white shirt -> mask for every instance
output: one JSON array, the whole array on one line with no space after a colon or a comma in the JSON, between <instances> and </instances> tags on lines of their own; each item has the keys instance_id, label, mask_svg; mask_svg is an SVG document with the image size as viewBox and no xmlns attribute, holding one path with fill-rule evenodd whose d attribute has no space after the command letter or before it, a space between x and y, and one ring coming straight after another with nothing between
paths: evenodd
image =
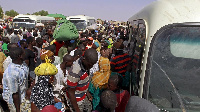
<instances>
[{"instance_id":1,"label":"white shirt","mask_svg":"<svg viewBox=\"0 0 200 112\"><path fill-rule=\"evenodd\" d=\"M92 74L96 72L99 71L99 63L98 63L101 56L100 52L97 51L98 55L98 60L93 66L90 70L90 74L94 75Z\"/></svg>"},{"instance_id":2,"label":"white shirt","mask_svg":"<svg viewBox=\"0 0 200 112\"><path fill-rule=\"evenodd\" d=\"M74 52L77 50L75 49L71 51L69 55L74 56Z\"/></svg>"},{"instance_id":3,"label":"white shirt","mask_svg":"<svg viewBox=\"0 0 200 112\"><path fill-rule=\"evenodd\" d=\"M60 64L59 64L57 65L56 66L57 70L58 68L58 72L55 76L55 80L53 84L54 86L54 90L52 91L59 91L65 86L63 85L67 85L67 78L68 72L66 69L66 76L64 76L64 74L61 68L60 69Z\"/></svg>"},{"instance_id":4,"label":"white shirt","mask_svg":"<svg viewBox=\"0 0 200 112\"><path fill-rule=\"evenodd\" d=\"M4 71L5 71L10 63L12 63L12 60L9 55L4 61L3 64Z\"/></svg>"}]
</instances>

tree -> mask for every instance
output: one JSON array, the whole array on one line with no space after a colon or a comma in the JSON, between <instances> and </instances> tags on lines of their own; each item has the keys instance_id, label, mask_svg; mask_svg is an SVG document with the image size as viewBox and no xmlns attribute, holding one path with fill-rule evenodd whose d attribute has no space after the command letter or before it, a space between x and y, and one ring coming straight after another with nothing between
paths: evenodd
<instances>
[{"instance_id":1,"label":"tree","mask_svg":"<svg viewBox=\"0 0 200 112\"><path fill-rule=\"evenodd\" d=\"M3 12L4 14L2 7L0 5L0 18L3 18Z\"/></svg>"},{"instance_id":2,"label":"tree","mask_svg":"<svg viewBox=\"0 0 200 112\"><path fill-rule=\"evenodd\" d=\"M36 15L47 16L48 15L48 11L46 11L42 10L38 12L35 12L31 15Z\"/></svg>"},{"instance_id":3,"label":"tree","mask_svg":"<svg viewBox=\"0 0 200 112\"><path fill-rule=\"evenodd\" d=\"M28 15L32 15L29 13L25 14Z\"/></svg>"},{"instance_id":4,"label":"tree","mask_svg":"<svg viewBox=\"0 0 200 112\"><path fill-rule=\"evenodd\" d=\"M19 13L15 11L13 9L9 11L7 11L6 10L5 15L13 17L17 16Z\"/></svg>"}]
</instances>

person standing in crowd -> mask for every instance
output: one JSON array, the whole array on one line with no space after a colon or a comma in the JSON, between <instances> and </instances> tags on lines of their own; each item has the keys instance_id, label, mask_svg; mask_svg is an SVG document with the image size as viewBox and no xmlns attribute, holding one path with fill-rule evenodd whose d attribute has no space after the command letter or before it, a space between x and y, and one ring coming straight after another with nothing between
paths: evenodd
<instances>
[{"instance_id":1,"label":"person standing in crowd","mask_svg":"<svg viewBox=\"0 0 200 112\"><path fill-rule=\"evenodd\" d=\"M8 49L6 53L6 54L8 57L4 60L3 64L4 72L6 70L10 63L12 63L12 60L10 56L9 51L13 48L19 47L18 46L18 45L14 43L10 43L10 45L9 43L7 47Z\"/></svg>"},{"instance_id":2,"label":"person standing in crowd","mask_svg":"<svg viewBox=\"0 0 200 112\"><path fill-rule=\"evenodd\" d=\"M107 47L102 47L101 50L101 56L99 60L99 71L95 72L93 75L89 88L89 92L92 94L93 98L92 102L93 104L93 110L99 110L100 112L99 102L100 104L100 98L101 92L107 88L108 79L109 79L111 73L110 68L110 62L108 58L109 56L109 51Z\"/></svg>"},{"instance_id":3,"label":"person standing in crowd","mask_svg":"<svg viewBox=\"0 0 200 112\"><path fill-rule=\"evenodd\" d=\"M25 110L20 110L20 105L25 99L26 89L27 89L28 71L29 71L27 66L23 64L24 58L24 53L22 49L18 47L11 49L9 53L12 60L12 62L5 71L3 77L3 98L7 103L9 107L10 111L11 112L18 112L23 111Z\"/></svg>"},{"instance_id":4,"label":"person standing in crowd","mask_svg":"<svg viewBox=\"0 0 200 112\"><path fill-rule=\"evenodd\" d=\"M51 42L52 41L54 40L53 36L53 32L52 29L49 28L47 31L46 35L44 36L45 40L48 42L49 46Z\"/></svg>"},{"instance_id":5,"label":"person standing in crowd","mask_svg":"<svg viewBox=\"0 0 200 112\"><path fill-rule=\"evenodd\" d=\"M86 49L92 48L93 42L93 38L92 37L88 37L88 43L86 47L88 48Z\"/></svg>"},{"instance_id":6,"label":"person standing in crowd","mask_svg":"<svg viewBox=\"0 0 200 112\"><path fill-rule=\"evenodd\" d=\"M128 65L131 59L127 53L123 53L123 51L124 45L122 43L118 42L114 43L113 47L113 51L115 55L110 61L111 63L111 70L112 72L116 72L122 75L123 76L125 76L125 73Z\"/></svg>"},{"instance_id":7,"label":"person standing in crowd","mask_svg":"<svg viewBox=\"0 0 200 112\"><path fill-rule=\"evenodd\" d=\"M6 58L6 55L2 52L0 52L0 58L1 56L0 61L0 86L2 84L3 72L4 72L3 63Z\"/></svg>"},{"instance_id":8,"label":"person standing in crowd","mask_svg":"<svg viewBox=\"0 0 200 112\"><path fill-rule=\"evenodd\" d=\"M58 98L60 101L62 96L60 92L60 91L64 90L64 91L66 90L67 82L67 77L69 73L68 72L69 69L72 65L74 60L73 57L68 54L66 54L63 58L63 62L60 64L56 65L57 70L58 68L58 72L55 76L55 80L56 79L53 84L54 86L54 93L57 99Z\"/></svg>"},{"instance_id":9,"label":"person standing in crowd","mask_svg":"<svg viewBox=\"0 0 200 112\"><path fill-rule=\"evenodd\" d=\"M35 67L35 60L34 62L35 56L35 52L34 54L35 51L33 47L34 45L35 47L36 43L34 37L28 37L26 40L26 41L28 45L27 49L25 51L25 61L29 68L29 72L30 78L35 79L35 75L34 71Z\"/></svg>"},{"instance_id":10,"label":"person standing in crowd","mask_svg":"<svg viewBox=\"0 0 200 112\"><path fill-rule=\"evenodd\" d=\"M33 29L29 28L27 34L26 32L27 36L28 37L32 37L32 30Z\"/></svg>"},{"instance_id":11,"label":"person standing in crowd","mask_svg":"<svg viewBox=\"0 0 200 112\"><path fill-rule=\"evenodd\" d=\"M81 38L80 39L80 43L78 44L83 44L85 46L85 50L89 49L86 47L88 43L88 39L84 37L83 37Z\"/></svg>"},{"instance_id":12,"label":"person standing in crowd","mask_svg":"<svg viewBox=\"0 0 200 112\"><path fill-rule=\"evenodd\" d=\"M36 58L40 58L40 56L42 48L43 42L42 38L38 37L36 40L36 46L34 46L37 50L38 52L38 56L37 54L38 57Z\"/></svg>"},{"instance_id":13,"label":"person standing in crowd","mask_svg":"<svg viewBox=\"0 0 200 112\"><path fill-rule=\"evenodd\" d=\"M3 53L7 56L8 56L6 52L8 52L8 48L7 47L10 42L9 38L7 37L3 37L2 40L3 38L3 43L2 47Z\"/></svg>"},{"instance_id":14,"label":"person standing in crowd","mask_svg":"<svg viewBox=\"0 0 200 112\"><path fill-rule=\"evenodd\" d=\"M111 71L112 71L111 75L117 73L121 76L122 76L123 80L123 88L127 90L128 90L129 83L130 77L130 72L126 70L128 69L128 65L132 65L129 63L131 63L130 59L131 60L130 56L126 53L123 52L124 45L122 44L124 43L117 42L115 43L114 43L113 47L113 51L115 55L110 61L111 67Z\"/></svg>"},{"instance_id":15,"label":"person standing in crowd","mask_svg":"<svg viewBox=\"0 0 200 112\"><path fill-rule=\"evenodd\" d=\"M82 51L78 49L74 51L74 56L73 54L74 60L75 61L78 59L83 55L83 51Z\"/></svg>"},{"instance_id":16,"label":"person standing in crowd","mask_svg":"<svg viewBox=\"0 0 200 112\"><path fill-rule=\"evenodd\" d=\"M63 41L56 41L53 43L56 47L56 51L55 56L58 56L59 49L65 44Z\"/></svg>"},{"instance_id":17,"label":"person standing in crowd","mask_svg":"<svg viewBox=\"0 0 200 112\"><path fill-rule=\"evenodd\" d=\"M21 30L19 30L19 32L18 36L21 41L23 39L23 35Z\"/></svg>"},{"instance_id":18,"label":"person standing in crowd","mask_svg":"<svg viewBox=\"0 0 200 112\"><path fill-rule=\"evenodd\" d=\"M14 34L11 38L11 43L18 43L20 40L18 36L18 31L16 30L15 29Z\"/></svg>"},{"instance_id":19,"label":"person standing in crowd","mask_svg":"<svg viewBox=\"0 0 200 112\"><path fill-rule=\"evenodd\" d=\"M83 44L79 44L78 47L71 51L70 54L72 56L74 56L75 51L78 50L82 51L84 54L85 50L85 46ZM81 54L80 56L82 56Z\"/></svg>"},{"instance_id":20,"label":"person standing in crowd","mask_svg":"<svg viewBox=\"0 0 200 112\"><path fill-rule=\"evenodd\" d=\"M7 32L8 32L6 36L7 37L8 37L10 41L12 36L11 33L12 35L12 30L10 29L8 29Z\"/></svg>"},{"instance_id":21,"label":"person standing in crowd","mask_svg":"<svg viewBox=\"0 0 200 112\"><path fill-rule=\"evenodd\" d=\"M28 46L27 42L24 40L20 40L20 46L25 53L25 50Z\"/></svg>"},{"instance_id":22,"label":"person standing in crowd","mask_svg":"<svg viewBox=\"0 0 200 112\"><path fill-rule=\"evenodd\" d=\"M61 64L63 60L63 56L66 54L68 54L68 48L70 45L70 41L65 41L63 46L59 49L58 55L60 58L60 60Z\"/></svg>"},{"instance_id":23,"label":"person standing in crowd","mask_svg":"<svg viewBox=\"0 0 200 112\"><path fill-rule=\"evenodd\" d=\"M38 37L37 31L36 29L33 33L33 36L36 40Z\"/></svg>"},{"instance_id":24,"label":"person standing in crowd","mask_svg":"<svg viewBox=\"0 0 200 112\"><path fill-rule=\"evenodd\" d=\"M120 75L116 74L115 74L111 76L110 77L108 81L108 89L113 91L116 95L118 104L116 108L115 107L115 112L124 112L127 104L129 100L130 96L129 92L126 90L121 89L123 81L122 77Z\"/></svg>"},{"instance_id":25,"label":"person standing in crowd","mask_svg":"<svg viewBox=\"0 0 200 112\"><path fill-rule=\"evenodd\" d=\"M27 35L27 32L24 26L23 29L22 33L23 35Z\"/></svg>"},{"instance_id":26,"label":"person standing in crowd","mask_svg":"<svg viewBox=\"0 0 200 112\"><path fill-rule=\"evenodd\" d=\"M99 72L99 67L98 63L101 56L100 52L97 51L97 49L99 46L100 45L96 42L94 42L94 45L93 43L92 48L96 50L98 54L98 60L93 66L90 70L90 75L93 76L93 73L97 72L98 70Z\"/></svg>"},{"instance_id":27,"label":"person standing in crowd","mask_svg":"<svg viewBox=\"0 0 200 112\"><path fill-rule=\"evenodd\" d=\"M84 56L81 58L75 61L73 65L69 71L69 75L67 77L67 84L68 88L67 95L69 99L68 101L70 108L71 111L81 112L85 111L90 112L92 109L91 105L89 100L92 100L92 97L88 90L90 78L92 76L89 76L89 69L93 67L93 65L97 62L98 58L98 55L95 49L88 49L87 51L86 49Z\"/></svg>"},{"instance_id":28,"label":"person standing in crowd","mask_svg":"<svg viewBox=\"0 0 200 112\"><path fill-rule=\"evenodd\" d=\"M54 61L50 59L48 55L49 55L48 52L54 53L50 51L44 51L44 52L41 57L42 61L44 57L45 62L41 64L37 67L34 69L35 73L38 77L38 81L37 82L32 89L30 98L31 106L31 111L34 112L39 112L46 106L53 105L58 102L62 102L61 101L55 98L53 92L53 88L52 84L54 81L54 75L58 74L57 73L57 68L52 64L49 62Z\"/></svg>"},{"instance_id":29,"label":"person standing in crowd","mask_svg":"<svg viewBox=\"0 0 200 112\"><path fill-rule=\"evenodd\" d=\"M101 96L101 100L102 108L101 112L115 112L115 109L117 105L117 100L116 96L114 92L110 90L106 90L102 92Z\"/></svg>"}]
</instances>

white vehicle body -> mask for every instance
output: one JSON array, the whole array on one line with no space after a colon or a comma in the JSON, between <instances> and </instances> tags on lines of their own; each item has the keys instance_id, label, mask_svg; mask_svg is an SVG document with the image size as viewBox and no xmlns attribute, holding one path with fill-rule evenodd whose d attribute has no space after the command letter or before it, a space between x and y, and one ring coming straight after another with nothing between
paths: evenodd
<instances>
[{"instance_id":1,"label":"white vehicle body","mask_svg":"<svg viewBox=\"0 0 200 112\"><path fill-rule=\"evenodd\" d=\"M68 16L66 19L73 23L74 23L74 24L76 27L78 31L84 31L85 30L87 26L92 26L90 25L96 24L96 21L94 17L87 16L83 15L78 15L74 16Z\"/></svg>"},{"instance_id":2,"label":"white vehicle body","mask_svg":"<svg viewBox=\"0 0 200 112\"><path fill-rule=\"evenodd\" d=\"M44 24L46 22L54 22L55 20L55 18L46 16L42 16L30 15L25 15L22 14L15 16L13 20L13 25L14 29L17 29L25 27L26 28L34 28L37 23L42 23Z\"/></svg>"},{"instance_id":3,"label":"white vehicle body","mask_svg":"<svg viewBox=\"0 0 200 112\"><path fill-rule=\"evenodd\" d=\"M170 72L177 70L184 71L184 69L176 68L178 69L172 68L165 63L160 64L164 59L169 61L168 55L160 54L161 55L154 54L159 48L156 47L161 43L157 43L159 39L158 39L160 35L164 35L164 33L168 31L169 33L166 38L169 38L168 46L164 44L167 40L163 41L163 46L165 46L160 52L164 53L164 48L169 47L169 51L177 60L184 59L178 63L184 63L188 59L193 60L199 60L198 55L198 44L194 43L199 41L191 40L194 38L198 40L197 36L192 37L191 35L195 35L196 28L200 28L200 6L199 8L200 0L158 0L147 6L137 13L132 16L128 20L133 29L133 33L135 28L140 34L135 35L141 39L136 39L140 50L141 55L139 57L139 62L138 62L140 66L136 67L138 71L133 71L139 76L138 91L138 95L143 98L150 99L148 95L154 90L155 91L151 85L152 83L156 83L160 81L163 82L156 85L164 85L164 82L161 81L162 79L155 80L151 80L154 74L157 75L153 77L159 77L154 70L155 66L157 66L157 70L159 74L163 74L163 77L167 78L168 82L173 89L171 95L176 94L176 97L180 104L180 111L186 112L187 110L192 112L196 112L200 110L200 100L197 96L195 90L180 90L184 88L179 86L181 85L176 83L180 81L173 81L175 78L170 77ZM163 102L160 102L156 105L162 105L164 109L172 111L174 111L171 106L167 99L163 97ZM179 39L180 42L177 40L173 42L169 39L175 38L174 35L178 32L176 39ZM159 91L165 91L165 87L158 86L157 90L162 89ZM160 61L154 61L156 60L155 56L161 57ZM187 80L182 80L182 84L186 84L191 85L187 83ZM185 40L183 42L183 38L184 33L191 36L184 37ZM168 107L165 105L164 107L161 103L169 103ZM173 29L177 29L177 32L171 33ZM192 96L190 97L186 96L186 92ZM191 41L189 46L186 45L186 42L188 45L189 41L187 39ZM172 61L171 66L176 65ZM169 66L167 70L162 68ZM191 48L189 53L187 47ZM180 92L176 87L178 84ZM185 99L188 99L192 99L191 102ZM183 30L184 28L188 28L188 30ZM194 33L190 33L193 31L194 29ZM177 37L181 35L182 37ZM194 66L192 69L196 68ZM184 68L189 70L189 68ZM188 105L190 104L191 108ZM182 79L182 77L178 78ZM195 79L194 78L191 82ZM196 101L192 100L195 99ZM136 47L137 50L137 44Z\"/></svg>"}]
</instances>

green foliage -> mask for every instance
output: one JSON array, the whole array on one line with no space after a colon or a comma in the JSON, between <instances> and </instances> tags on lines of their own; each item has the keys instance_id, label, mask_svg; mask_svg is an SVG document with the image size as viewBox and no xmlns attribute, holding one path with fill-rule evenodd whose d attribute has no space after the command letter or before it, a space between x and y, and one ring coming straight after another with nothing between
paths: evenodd
<instances>
[{"instance_id":1,"label":"green foliage","mask_svg":"<svg viewBox=\"0 0 200 112\"><path fill-rule=\"evenodd\" d=\"M36 15L47 16L48 15L48 11L46 11L42 10L38 12L35 12L31 15Z\"/></svg>"},{"instance_id":2,"label":"green foliage","mask_svg":"<svg viewBox=\"0 0 200 112\"><path fill-rule=\"evenodd\" d=\"M5 15L13 17L17 16L19 13L12 9L13 10L7 11L6 10Z\"/></svg>"},{"instance_id":3,"label":"green foliage","mask_svg":"<svg viewBox=\"0 0 200 112\"><path fill-rule=\"evenodd\" d=\"M0 5L0 18L3 18L3 12L4 14L2 7Z\"/></svg>"},{"instance_id":4,"label":"green foliage","mask_svg":"<svg viewBox=\"0 0 200 112\"><path fill-rule=\"evenodd\" d=\"M28 15L32 15L29 13L25 14Z\"/></svg>"}]
</instances>

